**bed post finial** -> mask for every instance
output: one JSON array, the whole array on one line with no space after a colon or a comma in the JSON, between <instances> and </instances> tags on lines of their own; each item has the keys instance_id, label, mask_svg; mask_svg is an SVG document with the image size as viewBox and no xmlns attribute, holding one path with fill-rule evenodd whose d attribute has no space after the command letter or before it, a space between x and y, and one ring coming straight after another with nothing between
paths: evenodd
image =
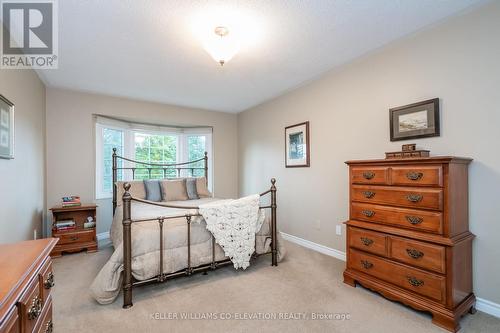
<instances>
[{"instance_id":1,"label":"bed post finial","mask_svg":"<svg viewBox=\"0 0 500 333\"><path fill-rule=\"evenodd\" d=\"M206 182L206 186L208 187L208 153L206 150L204 153L204 174Z\"/></svg>"},{"instance_id":2,"label":"bed post finial","mask_svg":"<svg viewBox=\"0 0 500 333\"><path fill-rule=\"evenodd\" d=\"M277 190L275 184L277 179L273 178L271 180L272 187L271 185L271 233L272 241L271 245L272 259L272 266L278 266L277 259L277 211L276 194Z\"/></svg>"},{"instance_id":3,"label":"bed post finial","mask_svg":"<svg viewBox=\"0 0 500 333\"><path fill-rule=\"evenodd\" d=\"M117 190L116 186L117 178L117 156L116 152L117 150L115 146L112 150L113 150L112 159L112 181L113 199L112 204L113 202L113 214L114 216L115 212L117 205Z\"/></svg>"},{"instance_id":4,"label":"bed post finial","mask_svg":"<svg viewBox=\"0 0 500 333\"><path fill-rule=\"evenodd\" d=\"M123 261L124 265L123 282L122 286L123 290L124 299L123 308L127 308L132 306L132 280L131 257L131 226L132 222L131 217L131 203L132 197L129 191L131 187L131 183L126 183L123 185L125 192L122 197L123 203L123 219L122 223L123 229Z\"/></svg>"}]
</instances>

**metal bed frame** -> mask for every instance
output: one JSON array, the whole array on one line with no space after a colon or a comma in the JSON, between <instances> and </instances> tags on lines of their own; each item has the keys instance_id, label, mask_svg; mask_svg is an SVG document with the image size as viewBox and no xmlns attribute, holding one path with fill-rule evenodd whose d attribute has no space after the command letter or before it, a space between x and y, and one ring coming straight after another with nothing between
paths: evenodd
<instances>
[{"instance_id":1,"label":"metal bed frame","mask_svg":"<svg viewBox=\"0 0 500 333\"><path fill-rule=\"evenodd\" d=\"M213 270L231 263L230 259L215 261L215 240L212 234L212 263L191 267L191 222L193 217L201 215L197 213L187 213L182 215L166 216L144 219L131 219L131 205L132 201L171 208L195 210L199 207L172 205L148 201L132 197L129 191L131 183L124 183L123 208L123 249L124 269L122 286L124 299L122 308L128 308L132 306L132 288L151 283L160 283L177 277L186 276L201 272L205 275L209 270ZM159 227L160 257L159 262L159 270L160 274L155 277L144 280L135 280L132 275L132 240L131 225L134 223L149 222L157 220ZM182 170L190 170L192 176L195 170L204 170L204 176L208 185L208 159L206 151L203 158L188 162L168 164L148 163L133 160L117 155L116 148L113 148L112 161L113 193L113 216L117 206L117 186L118 170L131 170L134 180L136 170L147 170L150 179L153 171L162 170L164 180L169 170L176 170L177 178L181 177ZM163 235L163 225L169 220L184 217L187 221L187 244L188 258L186 268L172 273L164 274L163 269L164 248ZM271 254L271 266L277 266L277 228L276 181L273 177L270 189L260 194L260 198L270 193L270 205L260 206L259 209L271 209L271 251L265 253L252 255L252 259L262 255ZM135 166L118 166L118 160L130 162ZM189 166L204 160L204 167Z\"/></svg>"}]
</instances>

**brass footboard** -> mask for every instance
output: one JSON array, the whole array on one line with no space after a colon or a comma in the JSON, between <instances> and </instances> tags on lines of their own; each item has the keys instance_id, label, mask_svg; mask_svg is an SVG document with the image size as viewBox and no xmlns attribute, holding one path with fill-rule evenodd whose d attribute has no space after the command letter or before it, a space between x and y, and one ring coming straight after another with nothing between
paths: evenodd
<instances>
[{"instance_id":1,"label":"brass footboard","mask_svg":"<svg viewBox=\"0 0 500 333\"><path fill-rule=\"evenodd\" d=\"M212 234L212 259L211 263L193 267L191 265L191 226L192 218L196 216L201 216L198 213L172 216L161 216L154 218L132 220L131 215L132 201L142 202L154 205L173 208L192 209L197 209L194 207L189 207L157 204L132 197L129 192L130 188L130 184L125 182L124 186L125 192L123 196L123 302L123 307L127 308L132 306L132 288L138 286L150 283L163 282L170 279L182 276L188 276L194 273L203 272L230 264L231 260L228 259L215 261L215 239ZM132 274L132 223L139 223L149 221L158 221L159 229L160 253L159 272L158 276L146 280L134 281ZM185 216L187 225L187 248L188 254L187 259L186 268L176 272L165 274L163 268L163 223L168 220ZM271 193L271 204L268 206L261 206L260 209L271 209L271 251L260 255L271 254L271 266L278 266L277 234L276 219L276 181L273 177L271 180L271 188L267 191L261 194L261 197ZM255 254L254 257L259 256Z\"/></svg>"},{"instance_id":2,"label":"brass footboard","mask_svg":"<svg viewBox=\"0 0 500 333\"><path fill-rule=\"evenodd\" d=\"M193 267L191 265L191 226L192 218L201 214L191 213L175 216L163 216L147 219L131 220L131 205L132 201L173 208L194 210L198 207L191 207L156 203L132 197L130 193L131 184L126 182L123 186L125 191L122 198L123 202L123 254L124 266L123 279L124 309L132 306L132 288L149 283L161 282L181 276L188 276L198 272L206 272L231 263L229 259L215 261L215 240L212 235L212 258L211 263ZM134 280L131 267L132 255L132 242L131 227L133 223L138 223L157 220L159 227L160 255L159 262L159 275L150 279L138 281ZM117 151L114 147L112 157L113 199L113 215L117 207L117 189L118 171L131 171L133 180L137 170L147 170L150 179L153 171L161 171L165 179L169 171L175 171L176 176L181 178L181 172L188 171L193 177L195 170L203 170L204 176L208 186L208 156L206 151L203 158L189 162L165 164L141 162L116 155ZM187 248L188 254L187 267L176 272L165 274L163 264L164 255L163 226L166 221L184 216L187 224ZM277 266L277 228L276 181L273 177L270 189L260 194L261 198L270 193L270 206L260 206L260 209L271 209L271 251L263 254L271 254L271 266ZM123 166L124 162L129 162L130 166ZM203 161L203 168L197 165ZM253 257L260 256L255 253ZM120 166L118 160L122 162Z\"/></svg>"},{"instance_id":3,"label":"brass footboard","mask_svg":"<svg viewBox=\"0 0 500 333\"><path fill-rule=\"evenodd\" d=\"M123 307L126 308L133 306L132 297L132 291L133 287L151 283L163 282L170 279L182 276L189 276L194 273L203 272L227 265L232 262L228 259L217 261L215 259L215 239L212 234L212 258L211 263L193 267L191 265L191 228L192 218L201 214L197 213L190 213L182 215L168 216L161 216L154 218L131 220L131 202L135 201L164 207L195 210L198 207L193 207L163 204L150 202L132 197L129 191L131 186L129 183L124 183L125 192L123 196L123 256L124 260L123 291L124 300ZM150 279L138 281L134 281L132 274L131 260L132 262L131 227L133 223L149 222L147 221L157 221L159 225L160 256L159 261L159 275ZM187 225L187 268L176 272L165 274L163 266L164 251L163 225L166 220L185 217ZM254 257L266 254L271 254L271 266L277 266L277 251L276 194L277 190L275 185L276 181L273 177L270 189L260 194L261 197L270 194L271 198L271 203L267 206L260 206L260 209L271 209L271 251L258 255L254 253Z\"/></svg>"}]
</instances>

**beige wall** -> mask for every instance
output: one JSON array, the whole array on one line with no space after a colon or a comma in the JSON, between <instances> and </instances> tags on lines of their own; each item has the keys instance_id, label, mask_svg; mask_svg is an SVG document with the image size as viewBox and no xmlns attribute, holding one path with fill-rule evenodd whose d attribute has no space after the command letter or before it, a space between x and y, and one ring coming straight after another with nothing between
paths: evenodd
<instances>
[{"instance_id":1,"label":"beige wall","mask_svg":"<svg viewBox=\"0 0 500 333\"><path fill-rule=\"evenodd\" d=\"M500 157L498 145L500 141L500 29L500 2L451 20L378 51L274 100L239 114L239 174L240 194L256 193L267 186L269 177L277 177L279 228L285 232L345 252L345 237L335 235L335 226L348 218L348 167L342 162L352 159L381 158L386 151L398 150L403 142L391 143L389 139L388 108L437 97L441 98L442 137L410 141L430 150L433 155L454 155L472 157L474 161L470 168L470 227L477 237L474 243L474 289L479 296L500 304L500 266L496 258L500 258L498 205L500 189ZM284 169L284 127L305 120L311 121L311 168Z\"/></svg>"},{"instance_id":2,"label":"beige wall","mask_svg":"<svg viewBox=\"0 0 500 333\"><path fill-rule=\"evenodd\" d=\"M95 202L95 144L92 115L96 114L119 117L156 124L193 126L194 125L213 126L214 168L214 192L219 197L233 197L237 195L237 116L233 114L206 111L94 94L47 88L47 118L46 122L47 140L47 203L48 207L58 203L63 195L80 195L83 202ZM112 200L98 200L98 233L109 231L112 215Z\"/></svg>"},{"instance_id":3,"label":"beige wall","mask_svg":"<svg viewBox=\"0 0 500 333\"><path fill-rule=\"evenodd\" d=\"M8 70L2 69L0 73L0 93L15 104L15 141L14 160L0 159L0 243L14 242L33 238L35 228L40 238L42 229L42 221L45 199L44 191L45 183L44 139L45 131L45 87L33 70Z\"/></svg>"}]
</instances>

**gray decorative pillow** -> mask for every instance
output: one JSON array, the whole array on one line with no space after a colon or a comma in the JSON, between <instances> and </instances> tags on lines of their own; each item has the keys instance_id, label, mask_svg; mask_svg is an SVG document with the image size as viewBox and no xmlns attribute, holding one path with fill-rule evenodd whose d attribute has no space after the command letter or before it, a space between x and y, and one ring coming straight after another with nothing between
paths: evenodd
<instances>
[{"instance_id":1,"label":"gray decorative pillow","mask_svg":"<svg viewBox=\"0 0 500 333\"><path fill-rule=\"evenodd\" d=\"M146 200L151 201L158 202L162 201L162 193L159 180L144 180L144 184L146 195Z\"/></svg>"},{"instance_id":2,"label":"gray decorative pillow","mask_svg":"<svg viewBox=\"0 0 500 333\"><path fill-rule=\"evenodd\" d=\"M186 181L186 188L188 196L188 197L190 200L199 199L198 193L197 192L196 179L194 178L187 178Z\"/></svg>"}]
</instances>

